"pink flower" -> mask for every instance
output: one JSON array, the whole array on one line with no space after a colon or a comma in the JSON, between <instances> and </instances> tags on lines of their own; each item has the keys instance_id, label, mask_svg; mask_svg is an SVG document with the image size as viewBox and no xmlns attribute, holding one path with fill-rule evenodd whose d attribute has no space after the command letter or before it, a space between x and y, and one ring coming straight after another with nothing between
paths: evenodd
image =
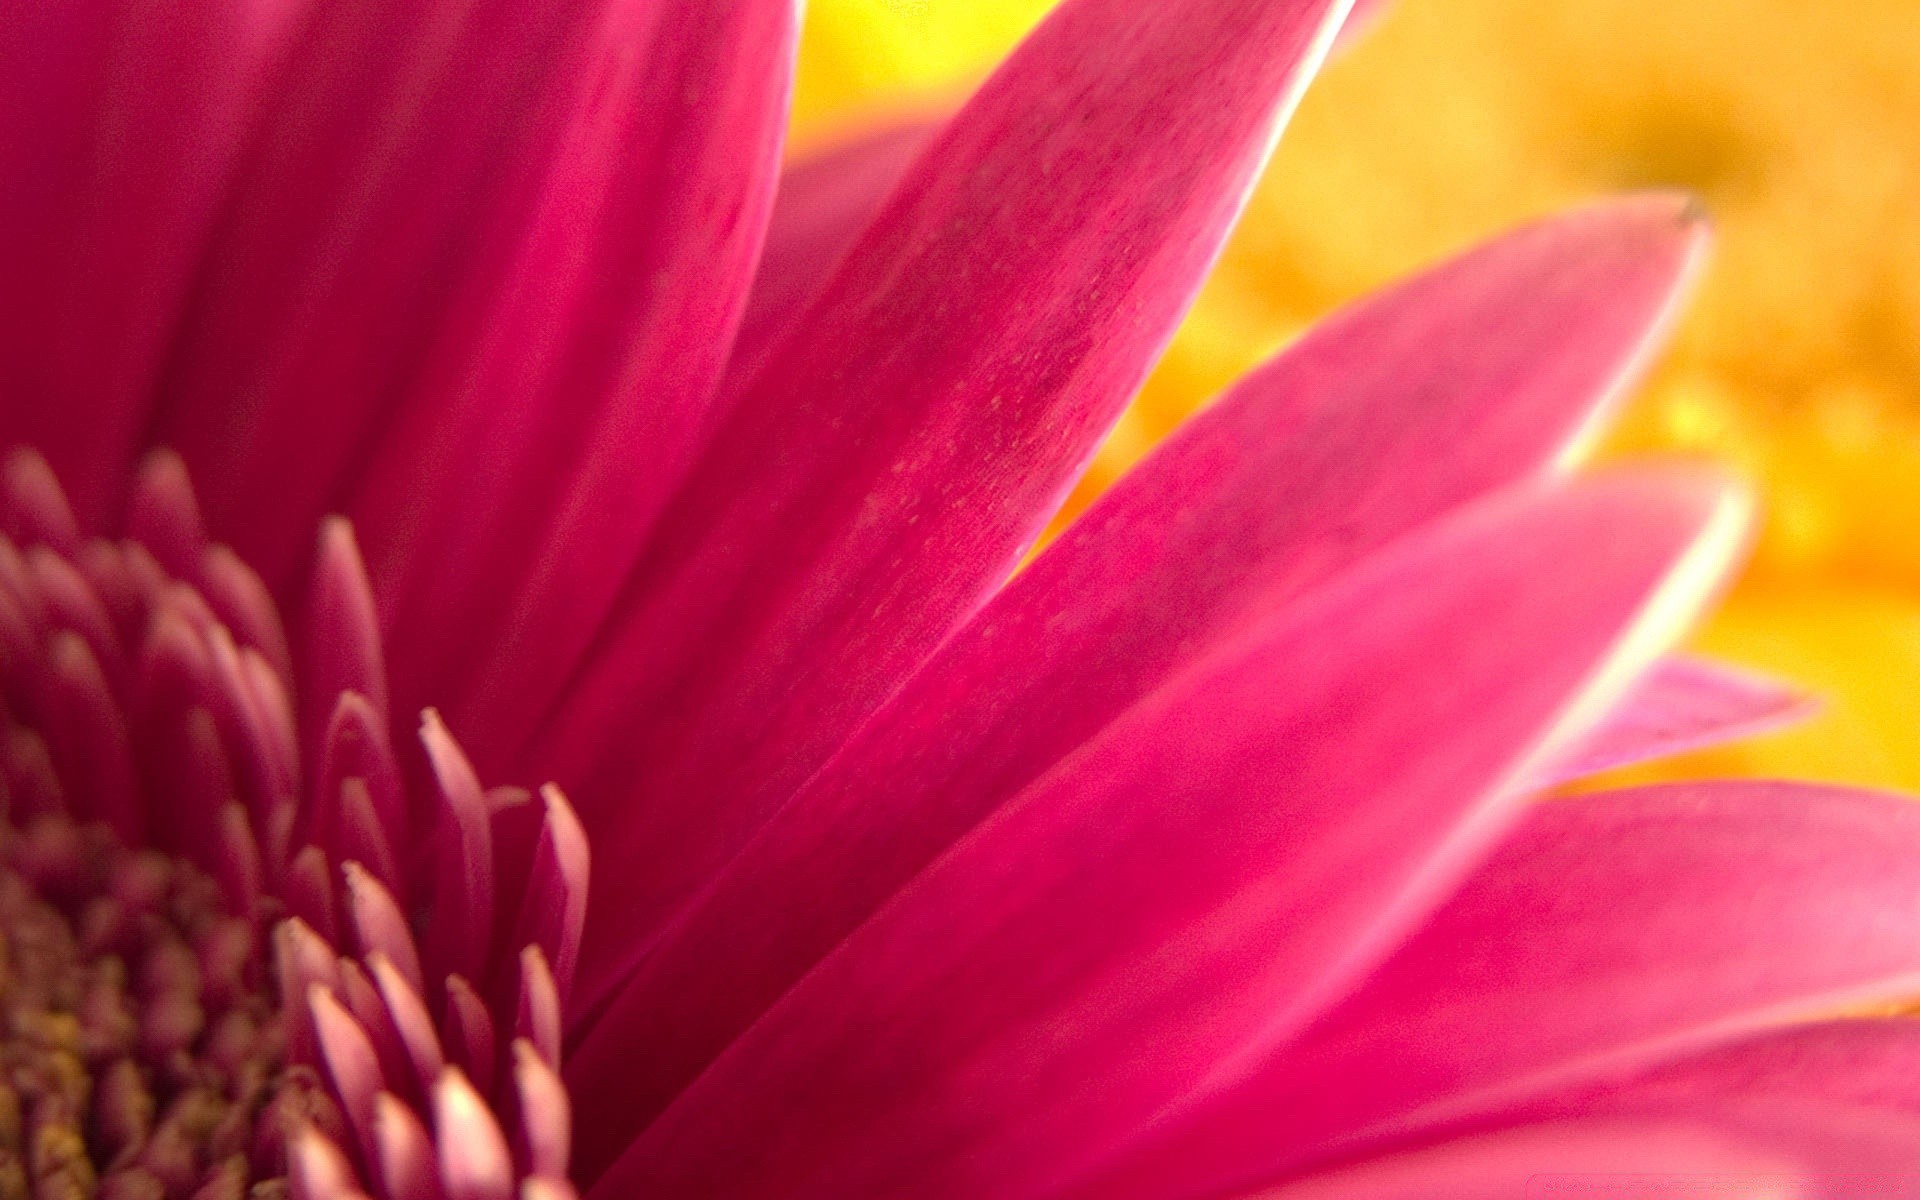
<instances>
[{"instance_id":1,"label":"pink flower","mask_svg":"<svg viewBox=\"0 0 1920 1200\"><path fill-rule=\"evenodd\" d=\"M1222 398L1016 576L1017 564L1178 321L1348 3L1334 0L1070 0L950 123L875 138L776 178L795 12L787 0L56 0L0 22L0 442L0 770L9 821L1 845L1 1195L230 1196L476 1200L650 1197L1519 1195L1548 1172L1820 1183L1903 1172L1918 1147L1915 1033L1899 1018L1821 1022L1906 1001L1920 986L1920 812L1893 798L1786 785L1716 784L1528 802L1568 776L1782 720L1796 696L1665 652L1739 551L1745 503L1714 474L1673 466L1570 476L1563 464L1644 357L1703 241L1683 201L1624 198L1522 230L1337 315ZM559 780L536 794L481 779Z\"/></svg>"}]
</instances>

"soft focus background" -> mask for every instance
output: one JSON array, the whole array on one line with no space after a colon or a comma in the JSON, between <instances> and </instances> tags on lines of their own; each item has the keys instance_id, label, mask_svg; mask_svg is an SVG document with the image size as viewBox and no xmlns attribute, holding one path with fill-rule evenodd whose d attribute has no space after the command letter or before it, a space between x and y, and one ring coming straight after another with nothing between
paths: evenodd
<instances>
[{"instance_id":1,"label":"soft focus background","mask_svg":"<svg viewBox=\"0 0 1920 1200\"><path fill-rule=\"evenodd\" d=\"M1700 641L1702 649L1800 681L1825 697L1825 716L1801 729L1664 768L1667 774L1787 774L1920 789L1920 320L1920 10L1913 0L1394 0L1368 35L1343 52L1308 96L1224 261L1172 351L1105 451L1083 495L1104 485L1201 403L1328 308L1504 227L1601 192L1665 184L1692 189L1715 217L1719 238L1710 272L1665 361L1629 412L1613 450L1675 449L1730 459L1762 484L1766 523L1754 565ZM795 113L796 153L910 113L937 113L952 105L1051 6L1044 0L810 0Z\"/></svg>"}]
</instances>

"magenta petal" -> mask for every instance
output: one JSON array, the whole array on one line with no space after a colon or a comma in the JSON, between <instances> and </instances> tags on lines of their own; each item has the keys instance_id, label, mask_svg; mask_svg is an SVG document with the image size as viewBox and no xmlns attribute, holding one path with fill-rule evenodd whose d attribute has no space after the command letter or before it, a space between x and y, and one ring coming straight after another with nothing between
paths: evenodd
<instances>
[{"instance_id":1,"label":"magenta petal","mask_svg":"<svg viewBox=\"0 0 1920 1200\"><path fill-rule=\"evenodd\" d=\"M1541 781L1546 787L1594 773L1763 733L1810 716L1815 702L1804 692L1734 668L1697 659L1678 657L1665 661L1645 679L1612 715Z\"/></svg>"},{"instance_id":2,"label":"magenta petal","mask_svg":"<svg viewBox=\"0 0 1920 1200\"><path fill-rule=\"evenodd\" d=\"M628 1105L583 1117L583 1139L636 1126L841 938L971 826L1141 697L1218 647L1249 620L1268 618L1303 590L1460 501L1535 473L1562 456L1658 325L1702 235L1672 200L1644 198L1595 207L1518 233L1332 319L1190 424L988 604L745 848L687 914L653 945L596 1028L587 1067L618 1078ZM810 896L809 903L768 907L767 895ZM601 911L612 930L626 929L621 913Z\"/></svg>"},{"instance_id":3,"label":"magenta petal","mask_svg":"<svg viewBox=\"0 0 1920 1200\"><path fill-rule=\"evenodd\" d=\"M1052 15L942 133L733 409L667 513L613 628L542 725L529 773L567 780L599 853L625 868L596 875L594 905L644 928L682 902L1015 565L1177 323L1243 202L1248 186L1327 43L1334 0L1187 0L1144 6L1129 0L1071 0ZM497 729L538 718L562 680L502 693ZM588 934L582 988L595 993L619 949Z\"/></svg>"},{"instance_id":4,"label":"magenta petal","mask_svg":"<svg viewBox=\"0 0 1920 1200\"><path fill-rule=\"evenodd\" d=\"M1462 891L1368 985L1251 1081L1197 1111L1113 1171L1111 1196L1155 1196L1173 1182L1199 1190L1260 1182L1330 1155L1351 1153L1443 1123L1494 1111L1610 1073L1652 1064L1783 1022L1907 999L1920 991L1920 809L1896 797L1778 784L1720 782L1580 797L1541 805Z\"/></svg>"},{"instance_id":5,"label":"magenta petal","mask_svg":"<svg viewBox=\"0 0 1920 1200\"><path fill-rule=\"evenodd\" d=\"M515 1174L505 1137L485 1100L457 1069L448 1068L433 1090L434 1135L439 1155L440 1172L447 1200L512 1200Z\"/></svg>"},{"instance_id":6,"label":"magenta petal","mask_svg":"<svg viewBox=\"0 0 1920 1200\"><path fill-rule=\"evenodd\" d=\"M570 805L558 788L549 786L541 791L545 814L530 870L513 942L539 950L554 973L555 988L562 997L570 991L586 922L588 883L591 871L591 846Z\"/></svg>"},{"instance_id":7,"label":"magenta petal","mask_svg":"<svg viewBox=\"0 0 1920 1200\"><path fill-rule=\"evenodd\" d=\"M309 990L309 1010L320 1048L320 1055L355 1136L366 1155L377 1153L374 1141L374 1112L376 1098L386 1087L379 1060L368 1035L328 989L317 984Z\"/></svg>"},{"instance_id":8,"label":"magenta petal","mask_svg":"<svg viewBox=\"0 0 1920 1200\"><path fill-rule=\"evenodd\" d=\"M316 1129L309 1127L294 1133L288 1149L289 1193L293 1200L366 1200L355 1186L355 1172L341 1150Z\"/></svg>"},{"instance_id":9,"label":"magenta petal","mask_svg":"<svg viewBox=\"0 0 1920 1200\"><path fill-rule=\"evenodd\" d=\"M1506 1119L1533 1121L1557 1119L1571 1113L1647 1120L1679 1117L1700 1122L1794 1155L1804 1173L1828 1183L1853 1186L1901 1184L1892 1194L1907 1195L1917 1181L1913 1169L1920 1160L1920 1020L1892 1018L1841 1020L1767 1033L1626 1079L1614 1079L1531 1102Z\"/></svg>"},{"instance_id":10,"label":"magenta petal","mask_svg":"<svg viewBox=\"0 0 1920 1200\"><path fill-rule=\"evenodd\" d=\"M522 1142L526 1159L526 1169L530 1174L564 1179L568 1178L570 1099L564 1086L547 1061L526 1040L517 1040L512 1047L517 1095L519 1102Z\"/></svg>"},{"instance_id":11,"label":"magenta petal","mask_svg":"<svg viewBox=\"0 0 1920 1200\"><path fill-rule=\"evenodd\" d=\"M658 1118L595 1188L599 1194L1028 1196L1053 1191L1129 1140L1150 1119L1250 1067L1335 999L1438 901L1506 824L1516 772L1626 682L1619 676L1663 640L1641 614L1665 624L1697 607L1737 541L1742 508L1695 476L1613 477L1560 491L1511 491L1379 556L1142 703L955 846L791 990ZM1566 545L1607 548L1607 553L1566 557Z\"/></svg>"},{"instance_id":12,"label":"magenta petal","mask_svg":"<svg viewBox=\"0 0 1920 1200\"><path fill-rule=\"evenodd\" d=\"M729 382L744 384L767 350L813 300L938 128L933 122L912 122L871 133L785 169L780 177L766 239L728 367Z\"/></svg>"},{"instance_id":13,"label":"magenta petal","mask_svg":"<svg viewBox=\"0 0 1920 1200\"><path fill-rule=\"evenodd\" d=\"M306 5L297 0L173 5L134 0L62 0L58 3L10 6L0 24L0 272L0 360L7 364L7 384L0 396L0 447L34 445L49 458L85 522L99 528L123 494L162 359L246 137L259 118L259 97Z\"/></svg>"},{"instance_id":14,"label":"magenta petal","mask_svg":"<svg viewBox=\"0 0 1920 1200\"><path fill-rule=\"evenodd\" d=\"M30 446L9 451L0 467L0 530L20 548L43 543L67 559L81 556L82 532L62 485L44 456Z\"/></svg>"},{"instance_id":15,"label":"magenta petal","mask_svg":"<svg viewBox=\"0 0 1920 1200\"><path fill-rule=\"evenodd\" d=\"M422 703L439 702L488 763L497 765L527 731L501 720L527 690L565 679L606 615L656 517L712 423L711 401L739 321L771 208L797 35L796 0L600 0L606 14L569 94L567 122L527 218L502 253L500 292L444 347L376 456L353 507L383 538L370 555L389 605L391 635L415 650L397 670L396 688Z\"/></svg>"},{"instance_id":16,"label":"magenta petal","mask_svg":"<svg viewBox=\"0 0 1920 1200\"><path fill-rule=\"evenodd\" d=\"M1592 1200L1778 1200L1793 1193L1782 1188L1798 1174L1792 1157L1687 1123L1613 1119L1576 1121L1511 1129L1350 1166L1259 1193L1261 1200L1553 1200L1558 1197L1583 1197Z\"/></svg>"},{"instance_id":17,"label":"magenta petal","mask_svg":"<svg viewBox=\"0 0 1920 1200\"><path fill-rule=\"evenodd\" d=\"M367 727L376 734L388 719L387 674L374 597L352 525L336 517L323 523L306 605L304 692L300 709L309 726L301 732L302 748L317 761L322 761L332 728L343 724L335 709L351 709L362 700L373 716Z\"/></svg>"},{"instance_id":18,"label":"magenta petal","mask_svg":"<svg viewBox=\"0 0 1920 1200\"><path fill-rule=\"evenodd\" d=\"M771 188L772 166L754 162L755 121L777 127L784 91L776 55L753 54L726 26L792 24L791 0L689 6L662 0L422 0L406 3L324 0L214 243L166 392L158 436L181 449L207 488L209 516L276 587L285 583L302 534L355 483L378 489L377 448L408 464L410 499L444 501L459 482L470 483L473 520L497 518L500 489L525 489L529 504L509 543L523 550L564 503L554 477L583 465L583 439L637 399L633 371L661 388L662 431L680 428L724 356L727 312L740 302L758 233L753 193ZM390 530L378 490L353 515L379 519L363 531L384 592L397 555L427 547L412 528ZM444 574L482 566L435 543L429 568ZM473 426L498 418L476 456ZM690 282L684 259L698 259L711 275ZM657 271L683 284L655 292ZM539 565L525 557L513 565L525 577Z\"/></svg>"},{"instance_id":19,"label":"magenta petal","mask_svg":"<svg viewBox=\"0 0 1920 1200\"><path fill-rule=\"evenodd\" d=\"M1654 1070L1629 1083L1611 1081L1600 1086L1599 1093L1630 1094L1642 1104L1658 1099L1688 1105L1730 1096L1794 1098L1902 1111L1920 1115L1920 1021L1910 1016L1878 1019L1843 1019L1773 1032Z\"/></svg>"},{"instance_id":20,"label":"magenta petal","mask_svg":"<svg viewBox=\"0 0 1920 1200\"><path fill-rule=\"evenodd\" d=\"M1386 14L1391 0L1355 0L1348 17L1341 30L1337 46L1340 50L1349 48L1357 41L1364 38Z\"/></svg>"},{"instance_id":21,"label":"magenta petal","mask_svg":"<svg viewBox=\"0 0 1920 1200\"><path fill-rule=\"evenodd\" d=\"M541 96L584 6L567 0L317 0L203 263L194 302L177 342L153 435L182 451L203 487L210 520L279 592L285 588L316 519L342 502L335 492L415 371L458 282L527 183L552 122Z\"/></svg>"},{"instance_id":22,"label":"magenta petal","mask_svg":"<svg viewBox=\"0 0 1920 1200\"><path fill-rule=\"evenodd\" d=\"M389 1200L440 1200L442 1195L431 1140L419 1118L410 1107L390 1094L384 1094L376 1099L374 1122L379 1177Z\"/></svg>"}]
</instances>

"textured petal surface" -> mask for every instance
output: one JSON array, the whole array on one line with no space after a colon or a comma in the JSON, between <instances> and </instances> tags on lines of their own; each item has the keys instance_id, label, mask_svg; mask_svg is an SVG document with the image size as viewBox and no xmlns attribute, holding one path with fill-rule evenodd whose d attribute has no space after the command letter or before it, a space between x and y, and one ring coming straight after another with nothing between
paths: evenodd
<instances>
[{"instance_id":1,"label":"textured petal surface","mask_svg":"<svg viewBox=\"0 0 1920 1200\"><path fill-rule=\"evenodd\" d=\"M956 846L814 970L666 1110L596 1188L603 1194L847 1195L1032 1195L1053 1190L1126 1141L1147 1120L1236 1075L1322 1010L1428 911L1505 825L1518 771L1618 690L1705 597L1737 545L1744 511L1709 480L1674 475L1611 478L1559 492L1511 491L1366 564L1285 619L1226 650L1135 709ZM1563 563L1566 544L1612 549Z\"/></svg>"},{"instance_id":2,"label":"textured petal surface","mask_svg":"<svg viewBox=\"0 0 1920 1200\"><path fill-rule=\"evenodd\" d=\"M581 1138L615 1146L827 950L971 826L1149 691L1199 659L1252 619L1268 619L1297 594L1452 504L1539 471L1563 454L1658 322L1700 236L1672 201L1634 200L1581 212L1515 235L1335 318L1204 414L992 600L756 838L649 952L574 1061L575 1083L588 1093L618 1083L629 1102L585 1114ZM767 906L767 895L808 896L806 904ZM1431 454L1436 441L1460 447L1458 454ZM617 930L621 913L601 913Z\"/></svg>"},{"instance_id":3,"label":"textured petal surface","mask_svg":"<svg viewBox=\"0 0 1920 1200\"><path fill-rule=\"evenodd\" d=\"M0 446L31 444L47 455L86 522L99 529L122 500L163 356L187 298L195 267L246 141L261 116L261 96L306 5L300 0L175 5L153 0L67 0L10 6L0 24L0 234L0 360L8 364L0 401Z\"/></svg>"},{"instance_id":4,"label":"textured petal surface","mask_svg":"<svg viewBox=\"0 0 1920 1200\"><path fill-rule=\"evenodd\" d=\"M1193 0L1143 7L1128 0L1074 0L1060 8L944 130L735 406L671 508L633 578L625 611L556 708L546 712L528 772L568 780L597 848L625 869L597 874L595 904L645 926L683 901L1015 565L1184 312L1344 8L1338 0ZM566 682L557 672L499 694L483 728L506 732L540 716ZM581 969L587 992L602 986L613 946L590 935Z\"/></svg>"},{"instance_id":5,"label":"textured petal surface","mask_svg":"<svg viewBox=\"0 0 1920 1200\"><path fill-rule=\"evenodd\" d=\"M1355 0L1347 20L1340 33L1339 46L1345 48L1366 35L1387 13L1391 0Z\"/></svg>"},{"instance_id":6,"label":"textured petal surface","mask_svg":"<svg viewBox=\"0 0 1920 1200\"><path fill-rule=\"evenodd\" d=\"M1593 1104L1601 1095L1634 1096L1636 1104L1662 1099L1684 1104L1722 1096L1775 1096L1890 1109L1920 1115L1920 1020L1910 1017L1845 1019L1802 1026L1726 1046L1650 1072L1628 1082L1608 1081L1577 1100Z\"/></svg>"},{"instance_id":7,"label":"textured petal surface","mask_svg":"<svg viewBox=\"0 0 1920 1200\"><path fill-rule=\"evenodd\" d=\"M1613 1079L1527 1104L1517 1114L1527 1120L1553 1119L1573 1112L1645 1120L1686 1118L1794 1156L1802 1176L1824 1185L1815 1193L1824 1196L1871 1194L1910 1196L1920 1187L1920 1023L1909 1018L1841 1020L1770 1033L1625 1079Z\"/></svg>"},{"instance_id":8,"label":"textured petal surface","mask_svg":"<svg viewBox=\"0 0 1920 1200\"><path fill-rule=\"evenodd\" d=\"M791 0L681 5L662 0L427 0L417 4L324 0L213 248L165 393L156 436L180 448L207 489L211 518L276 587L284 583L314 521L360 483L373 493L355 506L383 596L401 597L399 562L470 585L469 569L499 566L419 539L447 536L444 527L395 527L374 446L404 464L405 509L430 511L468 486L455 528L482 525L524 575L539 565L528 550L566 499L553 473L584 468L583 438L619 424L615 413L635 403L634 368L655 369L662 468L718 366L755 252L785 92L779 45L791 35ZM520 597L497 587L462 604L505 607ZM524 489L526 505L502 517L500 490ZM628 436L602 440L631 457ZM474 424L493 439L475 448ZM436 431L431 459L421 429ZM647 484L672 474L638 472Z\"/></svg>"},{"instance_id":9,"label":"textured petal surface","mask_svg":"<svg viewBox=\"0 0 1920 1200\"><path fill-rule=\"evenodd\" d=\"M208 250L150 434L183 452L202 487L213 523L281 594L303 558L315 520L338 502L347 469L416 371L465 264L475 261L514 192L527 186L548 129L550 75L590 0L426 0L410 3L318 0Z\"/></svg>"},{"instance_id":10,"label":"textured petal surface","mask_svg":"<svg viewBox=\"0 0 1920 1200\"><path fill-rule=\"evenodd\" d=\"M1706 660L1679 657L1663 662L1591 736L1550 773L1549 785L1612 769L1767 732L1811 716L1817 704L1807 693L1763 677Z\"/></svg>"},{"instance_id":11,"label":"textured petal surface","mask_svg":"<svg viewBox=\"0 0 1920 1200\"><path fill-rule=\"evenodd\" d=\"M499 765L491 746L523 732L490 723L499 699L571 666L598 628L658 513L712 422L711 400L742 312L771 209L797 33L797 0L600 0L605 10L579 80L570 85L566 126L528 218L504 253L502 280L474 330L462 330L440 353L379 453L353 506L363 524L385 536L371 552L395 639L413 647L395 684L421 702L442 702L456 728L471 732L485 765Z\"/></svg>"},{"instance_id":12,"label":"textured petal surface","mask_svg":"<svg viewBox=\"0 0 1920 1200\"><path fill-rule=\"evenodd\" d=\"M786 169L781 175L762 257L757 265L745 313L729 364L729 378L743 385L765 353L821 289L939 127L932 122L913 122L883 129L811 157Z\"/></svg>"},{"instance_id":13,"label":"textured petal surface","mask_svg":"<svg viewBox=\"0 0 1920 1200\"><path fill-rule=\"evenodd\" d=\"M1587 796L1541 805L1448 906L1363 989L1255 1078L1192 1115L1114 1171L1110 1194L1150 1196L1249 1184L1335 1153L1345 1153L1523 1102L1527 1097L1702 1048L1786 1021L1907 999L1920 989L1920 809L1897 797L1771 784L1719 783Z\"/></svg>"},{"instance_id":14,"label":"textured petal surface","mask_svg":"<svg viewBox=\"0 0 1920 1200\"><path fill-rule=\"evenodd\" d=\"M1259 1194L1262 1200L1548 1200L1558 1197L1581 1197L1587 1200L1692 1200L1706 1194L1717 1200L1787 1200L1796 1195L1797 1166L1789 1156L1685 1123L1587 1120L1508 1130L1349 1167Z\"/></svg>"}]
</instances>

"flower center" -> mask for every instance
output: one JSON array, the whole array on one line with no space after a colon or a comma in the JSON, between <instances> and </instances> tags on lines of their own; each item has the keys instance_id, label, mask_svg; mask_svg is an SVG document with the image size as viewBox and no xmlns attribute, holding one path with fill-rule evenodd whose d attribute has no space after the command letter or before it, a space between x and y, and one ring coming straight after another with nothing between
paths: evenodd
<instances>
[{"instance_id":1,"label":"flower center","mask_svg":"<svg viewBox=\"0 0 1920 1200\"><path fill-rule=\"evenodd\" d=\"M137 478L121 538L85 537L47 463L24 451L0 464L0 1129L0 1200L162 1200L529 1195L566 1200L571 1112L559 1074L563 997L583 928L587 864L584 834L558 790L484 789L444 722L428 711L411 759L393 730L371 589L346 522L328 521L293 638L271 591L234 553L208 540L181 460L157 453Z\"/></svg>"},{"instance_id":2,"label":"flower center","mask_svg":"<svg viewBox=\"0 0 1920 1200\"><path fill-rule=\"evenodd\" d=\"M339 1138L346 1131L341 1114L312 1068L288 1065L286 1026L261 966L255 925L229 913L216 883L189 862L124 846L102 825L81 825L61 814L47 814L23 828L0 827L0 1134L0 1197L74 1197L247 1196L256 1183L285 1179L290 1138L310 1125Z\"/></svg>"}]
</instances>

